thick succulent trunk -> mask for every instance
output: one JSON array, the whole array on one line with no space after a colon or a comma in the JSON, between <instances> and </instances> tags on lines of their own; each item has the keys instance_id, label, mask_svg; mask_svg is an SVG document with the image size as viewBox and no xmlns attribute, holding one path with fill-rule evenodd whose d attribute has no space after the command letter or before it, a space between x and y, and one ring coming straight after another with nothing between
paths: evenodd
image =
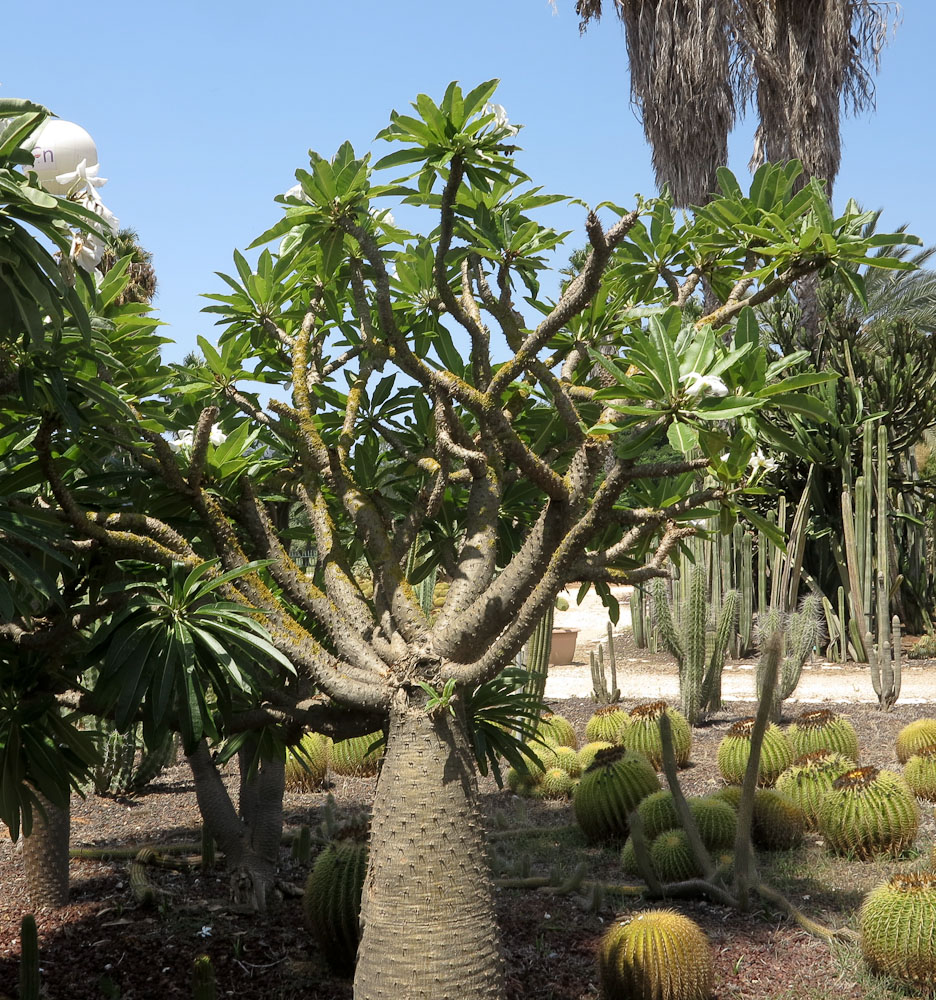
<instances>
[{"instance_id":1,"label":"thick succulent trunk","mask_svg":"<svg viewBox=\"0 0 936 1000\"><path fill-rule=\"evenodd\" d=\"M477 806L474 764L462 721L443 711L432 717L401 695L391 710L387 749L377 788L372 823L368 871L364 887L361 916L363 932L355 978L355 1000L491 1000L502 997L502 971L489 870Z\"/></svg>"},{"instance_id":2,"label":"thick succulent trunk","mask_svg":"<svg viewBox=\"0 0 936 1000\"><path fill-rule=\"evenodd\" d=\"M69 857L70 809L57 807L35 790L45 814L34 808L32 831L23 841L23 855L29 901L32 907L59 907L67 904L69 892Z\"/></svg>"},{"instance_id":3,"label":"thick succulent trunk","mask_svg":"<svg viewBox=\"0 0 936 1000\"><path fill-rule=\"evenodd\" d=\"M249 902L258 911L264 911L273 886L282 831L282 803L284 784L284 763L280 761L264 761L252 776L248 771L249 758L241 757L240 815L235 807L203 741L187 759L193 772L197 800L204 823L225 856L231 876L232 896L236 902Z\"/></svg>"}]
</instances>

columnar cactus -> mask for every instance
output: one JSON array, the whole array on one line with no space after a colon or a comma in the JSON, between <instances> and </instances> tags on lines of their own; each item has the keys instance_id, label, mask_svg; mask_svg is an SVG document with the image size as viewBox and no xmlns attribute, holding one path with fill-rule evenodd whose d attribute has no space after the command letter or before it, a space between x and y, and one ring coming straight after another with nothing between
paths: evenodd
<instances>
[{"instance_id":1,"label":"columnar cactus","mask_svg":"<svg viewBox=\"0 0 936 1000\"><path fill-rule=\"evenodd\" d=\"M936 745L920 748L904 765L903 776L910 788L917 797L932 802L936 802Z\"/></svg>"},{"instance_id":2,"label":"columnar cactus","mask_svg":"<svg viewBox=\"0 0 936 1000\"><path fill-rule=\"evenodd\" d=\"M40 972L38 934L35 918L31 913L22 917L20 934L21 950L19 981L19 991L20 1000L40 1000Z\"/></svg>"},{"instance_id":3,"label":"columnar cactus","mask_svg":"<svg viewBox=\"0 0 936 1000\"><path fill-rule=\"evenodd\" d=\"M783 636L783 652L770 712L770 719L777 723L780 719L782 702L792 695L800 679L804 664L821 638L822 598L811 593L802 600L798 610L790 614L784 614L776 608L768 608L762 616L758 616L757 634L759 644L763 646L771 634L778 633ZM763 656L758 665L756 677L757 694L759 699L764 681L763 673L767 666L767 659Z\"/></svg>"},{"instance_id":4,"label":"columnar cactus","mask_svg":"<svg viewBox=\"0 0 936 1000\"><path fill-rule=\"evenodd\" d=\"M936 719L930 718L920 718L903 727L898 734L896 741L896 753L901 764L905 764L914 753L927 746L936 744Z\"/></svg>"},{"instance_id":5,"label":"columnar cactus","mask_svg":"<svg viewBox=\"0 0 936 1000\"><path fill-rule=\"evenodd\" d=\"M817 751L826 750L840 754L857 764L859 753L858 737L854 727L849 720L827 709L811 709L803 712L795 718L786 731L791 744L798 757Z\"/></svg>"},{"instance_id":6,"label":"columnar cactus","mask_svg":"<svg viewBox=\"0 0 936 1000\"><path fill-rule=\"evenodd\" d=\"M644 797L661 788L658 776L644 755L617 746L606 750L600 750L576 787L574 801L576 818L589 841L626 837L629 828L628 815Z\"/></svg>"},{"instance_id":7,"label":"columnar cactus","mask_svg":"<svg viewBox=\"0 0 936 1000\"><path fill-rule=\"evenodd\" d=\"M665 701L656 701L638 705L631 710L629 718L620 732L620 741L627 748L645 753L657 770L662 769L662 745L659 726L660 717L665 713L670 719L673 744L677 765L683 767L688 765L692 740L691 729L685 717L678 711L669 707Z\"/></svg>"},{"instance_id":8,"label":"columnar cactus","mask_svg":"<svg viewBox=\"0 0 936 1000\"><path fill-rule=\"evenodd\" d=\"M602 940L599 949L599 976L605 1000L708 1000L712 992L714 974L712 954L707 937L700 927L688 918L670 908L639 912L614 923Z\"/></svg>"},{"instance_id":9,"label":"columnar cactus","mask_svg":"<svg viewBox=\"0 0 936 1000\"><path fill-rule=\"evenodd\" d=\"M776 784L776 790L787 796L803 810L808 829L817 829L819 808L823 799L836 779L853 767L853 762L841 754L823 750L817 750L798 757L791 766L778 777Z\"/></svg>"},{"instance_id":10,"label":"columnar cactus","mask_svg":"<svg viewBox=\"0 0 936 1000\"><path fill-rule=\"evenodd\" d=\"M703 721L709 712L717 710L721 703L721 676L730 639L737 619L738 595L736 591L725 592L721 607L713 612L716 620L710 655L706 657L706 630L709 614L705 593L706 585L704 570L699 565L691 571L688 603L675 615L669 606L663 581L655 580L653 586L653 600L655 620L662 642L676 659L679 666L680 697L682 710L691 725Z\"/></svg>"},{"instance_id":11,"label":"columnar cactus","mask_svg":"<svg viewBox=\"0 0 936 1000\"><path fill-rule=\"evenodd\" d=\"M869 892L862 906L859 919L862 952L866 962L874 972L886 974L909 986L929 992L936 986L936 872L899 874Z\"/></svg>"},{"instance_id":12,"label":"columnar cactus","mask_svg":"<svg viewBox=\"0 0 936 1000\"><path fill-rule=\"evenodd\" d=\"M871 767L851 769L834 781L832 787L821 803L819 811L819 829L832 851L841 854L854 853L860 860L869 860L881 853L897 855L912 843L916 836L919 824L919 809L913 794L902 777L896 773Z\"/></svg>"},{"instance_id":13,"label":"columnar cactus","mask_svg":"<svg viewBox=\"0 0 936 1000\"><path fill-rule=\"evenodd\" d=\"M359 937L359 918L362 892L367 862L367 844L352 840L346 840L328 845L318 856L308 878L302 901L304 917L309 928L320 946L323 955L330 966L341 974L350 974L354 968Z\"/></svg>"},{"instance_id":14,"label":"columnar cactus","mask_svg":"<svg viewBox=\"0 0 936 1000\"><path fill-rule=\"evenodd\" d=\"M717 752L717 761L720 773L728 784L742 784L750 753L750 741L754 726L754 718L750 717L735 722L719 745ZM794 760L794 751L786 735L777 725L770 723L765 732L758 767L758 784L764 786L773 785L777 778Z\"/></svg>"},{"instance_id":15,"label":"columnar cactus","mask_svg":"<svg viewBox=\"0 0 936 1000\"><path fill-rule=\"evenodd\" d=\"M617 706L607 705L597 709L586 724L585 734L588 741L600 741L615 744L620 744L620 734L629 717L627 712Z\"/></svg>"},{"instance_id":16,"label":"columnar cactus","mask_svg":"<svg viewBox=\"0 0 936 1000\"><path fill-rule=\"evenodd\" d=\"M215 975L211 957L203 954L196 957L193 964L193 1000L216 1000L217 993Z\"/></svg>"},{"instance_id":17,"label":"columnar cactus","mask_svg":"<svg viewBox=\"0 0 936 1000\"><path fill-rule=\"evenodd\" d=\"M312 792L321 788L325 780L328 768L329 746L328 738L319 733L309 732L303 736L299 746L288 750L285 765L285 789L291 792Z\"/></svg>"},{"instance_id":18,"label":"columnar cactus","mask_svg":"<svg viewBox=\"0 0 936 1000\"><path fill-rule=\"evenodd\" d=\"M336 774L353 777L368 777L377 774L383 755L384 745L374 746L383 738L383 732L376 732L335 742L331 749L331 768Z\"/></svg>"}]
</instances>

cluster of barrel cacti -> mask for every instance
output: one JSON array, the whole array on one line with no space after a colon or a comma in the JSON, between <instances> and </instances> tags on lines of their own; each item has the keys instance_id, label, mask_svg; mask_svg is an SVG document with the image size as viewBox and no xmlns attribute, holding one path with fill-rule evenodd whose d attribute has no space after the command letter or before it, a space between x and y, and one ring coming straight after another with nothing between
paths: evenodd
<instances>
[{"instance_id":1,"label":"cluster of barrel cacti","mask_svg":"<svg viewBox=\"0 0 936 1000\"><path fill-rule=\"evenodd\" d=\"M898 734L896 743L897 757L903 765L903 776L910 788L917 797L932 802L936 802L936 719L920 718L904 727Z\"/></svg>"},{"instance_id":2,"label":"cluster of barrel cacti","mask_svg":"<svg viewBox=\"0 0 936 1000\"><path fill-rule=\"evenodd\" d=\"M298 793L316 791L322 788L326 780L331 752L331 739L315 731L304 734L299 744L287 750L285 766L285 790Z\"/></svg>"},{"instance_id":3,"label":"cluster of barrel cacti","mask_svg":"<svg viewBox=\"0 0 936 1000\"><path fill-rule=\"evenodd\" d=\"M546 711L541 717L536 736L536 740L526 745L527 765L523 770L513 767L507 771L507 786L517 794L546 799L561 799L570 797L583 769L577 748L577 737L571 724L563 716Z\"/></svg>"}]
</instances>

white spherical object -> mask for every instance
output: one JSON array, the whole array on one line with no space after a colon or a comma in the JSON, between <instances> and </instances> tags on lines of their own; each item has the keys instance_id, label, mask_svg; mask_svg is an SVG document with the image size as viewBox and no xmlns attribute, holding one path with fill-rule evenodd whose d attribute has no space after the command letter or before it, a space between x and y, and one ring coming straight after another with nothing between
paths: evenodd
<instances>
[{"instance_id":1,"label":"white spherical object","mask_svg":"<svg viewBox=\"0 0 936 1000\"><path fill-rule=\"evenodd\" d=\"M33 149L34 169L43 187L51 194L67 195L80 179L73 176L65 183L58 182L55 177L74 174L79 164L84 159L87 168L98 166L98 155L94 141L86 130L77 124L59 119L49 119L35 132Z\"/></svg>"}]
</instances>

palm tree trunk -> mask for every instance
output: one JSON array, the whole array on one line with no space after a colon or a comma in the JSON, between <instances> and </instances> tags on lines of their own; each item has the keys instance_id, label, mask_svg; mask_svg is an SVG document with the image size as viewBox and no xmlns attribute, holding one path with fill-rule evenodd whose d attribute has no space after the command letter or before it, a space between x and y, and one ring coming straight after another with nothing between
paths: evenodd
<instances>
[{"instance_id":1,"label":"palm tree trunk","mask_svg":"<svg viewBox=\"0 0 936 1000\"><path fill-rule=\"evenodd\" d=\"M240 814L235 808L211 756L206 743L202 741L187 759L192 770L199 809L206 827L224 854L231 877L231 892L235 902L248 902L258 913L265 910L274 881L282 831L282 803L284 783L284 761L264 761L253 775L248 774L248 761L241 758Z\"/></svg>"},{"instance_id":2,"label":"palm tree trunk","mask_svg":"<svg viewBox=\"0 0 936 1000\"><path fill-rule=\"evenodd\" d=\"M33 813L32 833L23 840L23 855L29 901L32 907L60 907L67 904L69 892L69 861L70 807L60 808L33 789L45 814L35 809Z\"/></svg>"},{"instance_id":3,"label":"palm tree trunk","mask_svg":"<svg viewBox=\"0 0 936 1000\"><path fill-rule=\"evenodd\" d=\"M474 765L462 720L444 711L432 716L401 694L391 710L386 755L378 782L373 814L368 870L362 901L362 936L355 978L354 997L358 1000L494 1000L503 996L503 979L489 870L477 806Z\"/></svg>"}]
</instances>

